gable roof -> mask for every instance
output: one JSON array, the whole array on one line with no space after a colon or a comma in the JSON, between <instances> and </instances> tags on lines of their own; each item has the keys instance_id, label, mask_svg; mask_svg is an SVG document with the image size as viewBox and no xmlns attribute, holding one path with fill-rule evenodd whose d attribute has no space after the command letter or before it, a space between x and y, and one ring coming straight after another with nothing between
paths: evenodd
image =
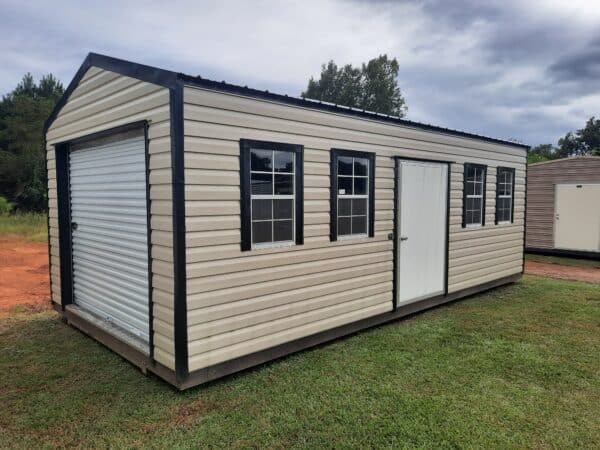
<instances>
[{"instance_id":1,"label":"gable roof","mask_svg":"<svg viewBox=\"0 0 600 450\"><path fill-rule=\"evenodd\" d=\"M521 148L529 151L529 146L521 143L484 136L466 132L408 120L402 118L344 106L321 101L283 95L232 84L206 79L199 76L192 76L94 53L89 53L71 81L64 93L55 106L44 126L44 133L46 133L89 68L96 67L114 72L171 89L175 89L179 85L186 84L224 92L312 109L365 118L372 120L435 132Z\"/></svg>"}]
</instances>

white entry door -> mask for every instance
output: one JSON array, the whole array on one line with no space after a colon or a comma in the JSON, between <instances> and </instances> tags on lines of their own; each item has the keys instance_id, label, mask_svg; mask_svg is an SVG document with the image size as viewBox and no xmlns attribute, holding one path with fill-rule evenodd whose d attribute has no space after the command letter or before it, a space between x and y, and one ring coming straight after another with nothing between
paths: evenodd
<instances>
[{"instance_id":1,"label":"white entry door","mask_svg":"<svg viewBox=\"0 0 600 450\"><path fill-rule=\"evenodd\" d=\"M149 340L148 244L147 221L145 142L143 130L72 147L70 154L70 180L73 278L73 298L76 305L117 327L132 334L145 343Z\"/></svg>"},{"instance_id":2,"label":"white entry door","mask_svg":"<svg viewBox=\"0 0 600 450\"><path fill-rule=\"evenodd\" d=\"M445 293L446 256L448 164L442 163L435 163L415 161L399 161L397 211L398 215L396 235L398 256L397 254L397 306Z\"/></svg>"},{"instance_id":3,"label":"white entry door","mask_svg":"<svg viewBox=\"0 0 600 450\"><path fill-rule=\"evenodd\" d=\"M554 246L558 249L589 251L595 252L600 251L600 184L556 184L555 189Z\"/></svg>"}]
</instances>

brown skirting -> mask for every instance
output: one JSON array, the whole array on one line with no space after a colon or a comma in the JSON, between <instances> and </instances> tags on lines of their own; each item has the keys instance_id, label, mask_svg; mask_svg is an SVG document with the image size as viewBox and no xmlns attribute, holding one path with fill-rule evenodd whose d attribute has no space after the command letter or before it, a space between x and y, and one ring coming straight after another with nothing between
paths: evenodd
<instances>
[{"instance_id":1,"label":"brown skirting","mask_svg":"<svg viewBox=\"0 0 600 450\"><path fill-rule=\"evenodd\" d=\"M150 359L147 355L115 337L98 326L89 322L73 312L58 305L54 304L55 309L66 318L67 322L111 349L121 356L140 368L143 372L150 371L171 384L182 390L208 382L288 355L315 346L376 326L411 315L424 310L497 287L520 279L521 272L513 275L445 295L441 295L402 306L393 311L368 318L285 343L209 367L192 372L183 380L178 380L174 371Z\"/></svg>"},{"instance_id":2,"label":"brown skirting","mask_svg":"<svg viewBox=\"0 0 600 450\"><path fill-rule=\"evenodd\" d=\"M600 260L600 252L587 251L575 250L570 250L550 248L542 248L526 247L525 250L526 253L543 255L552 256L559 256L585 259Z\"/></svg>"}]
</instances>

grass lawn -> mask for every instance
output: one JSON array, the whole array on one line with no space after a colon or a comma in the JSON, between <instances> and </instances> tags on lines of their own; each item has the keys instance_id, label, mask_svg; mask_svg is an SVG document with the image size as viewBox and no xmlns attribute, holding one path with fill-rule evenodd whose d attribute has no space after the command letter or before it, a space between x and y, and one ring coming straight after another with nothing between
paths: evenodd
<instances>
[{"instance_id":1,"label":"grass lawn","mask_svg":"<svg viewBox=\"0 0 600 450\"><path fill-rule=\"evenodd\" d=\"M519 283L424 313L412 318L371 330L180 394L154 377L146 377L115 354L59 321L55 312L13 311L0 316L0 446L35 448L42 446L115 447L298 447L525 448L600 448L600 285L528 277Z\"/></svg>"},{"instance_id":2,"label":"grass lawn","mask_svg":"<svg viewBox=\"0 0 600 450\"><path fill-rule=\"evenodd\" d=\"M5 214L0 215L0 236L4 237L7 235L15 235L20 236L28 240L42 242L48 240L47 229L47 217L45 214L31 213L16 213L18 214L3 215Z\"/></svg>"},{"instance_id":3,"label":"grass lawn","mask_svg":"<svg viewBox=\"0 0 600 450\"><path fill-rule=\"evenodd\" d=\"M573 266L579 267L598 268L600 269L600 261L587 259L581 259L564 257L529 254L525 254L525 259L530 261L553 264Z\"/></svg>"}]
</instances>

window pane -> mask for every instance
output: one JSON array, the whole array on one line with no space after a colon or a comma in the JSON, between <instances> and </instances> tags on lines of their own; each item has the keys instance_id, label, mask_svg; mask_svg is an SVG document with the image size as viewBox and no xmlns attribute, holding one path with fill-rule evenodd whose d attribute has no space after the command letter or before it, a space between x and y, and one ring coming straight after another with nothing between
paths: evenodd
<instances>
[{"instance_id":1,"label":"window pane","mask_svg":"<svg viewBox=\"0 0 600 450\"><path fill-rule=\"evenodd\" d=\"M354 178L354 194L357 195L366 195L367 193L368 178Z\"/></svg>"},{"instance_id":2,"label":"window pane","mask_svg":"<svg viewBox=\"0 0 600 450\"><path fill-rule=\"evenodd\" d=\"M268 220L272 219L272 200L265 200L262 199L258 200L252 200L252 220Z\"/></svg>"},{"instance_id":3,"label":"window pane","mask_svg":"<svg viewBox=\"0 0 600 450\"><path fill-rule=\"evenodd\" d=\"M338 194L341 195L352 195L353 191L352 190L352 177L338 177Z\"/></svg>"},{"instance_id":4,"label":"window pane","mask_svg":"<svg viewBox=\"0 0 600 450\"><path fill-rule=\"evenodd\" d=\"M481 222L481 211L479 210L477 210L472 212L473 218L472 224L480 224Z\"/></svg>"},{"instance_id":5,"label":"window pane","mask_svg":"<svg viewBox=\"0 0 600 450\"><path fill-rule=\"evenodd\" d=\"M352 175L352 158L350 157L339 157L338 160L338 174L341 175Z\"/></svg>"},{"instance_id":6,"label":"window pane","mask_svg":"<svg viewBox=\"0 0 600 450\"><path fill-rule=\"evenodd\" d=\"M471 166L467 166L466 168L466 172L465 174L467 182L471 181L475 181L475 169Z\"/></svg>"},{"instance_id":7,"label":"window pane","mask_svg":"<svg viewBox=\"0 0 600 450\"><path fill-rule=\"evenodd\" d=\"M366 216L360 216L358 217L352 217L352 234L366 234L367 227L367 223Z\"/></svg>"},{"instance_id":8,"label":"window pane","mask_svg":"<svg viewBox=\"0 0 600 450\"><path fill-rule=\"evenodd\" d=\"M274 219L293 219L293 200L289 199L290 200L274 200L273 211Z\"/></svg>"},{"instance_id":9,"label":"window pane","mask_svg":"<svg viewBox=\"0 0 600 450\"><path fill-rule=\"evenodd\" d=\"M274 242L283 241L289 241L293 240L293 220L277 220L273 222L274 229L273 227L274 233Z\"/></svg>"},{"instance_id":10,"label":"window pane","mask_svg":"<svg viewBox=\"0 0 600 450\"><path fill-rule=\"evenodd\" d=\"M354 175L361 175L366 176L367 174L368 160L363 158L355 158L354 161Z\"/></svg>"},{"instance_id":11,"label":"window pane","mask_svg":"<svg viewBox=\"0 0 600 450\"><path fill-rule=\"evenodd\" d=\"M272 242L272 221L268 221L264 222L252 222L252 242L255 243Z\"/></svg>"},{"instance_id":12,"label":"window pane","mask_svg":"<svg viewBox=\"0 0 600 450\"><path fill-rule=\"evenodd\" d=\"M478 182L474 184L475 188L475 195L483 195L483 184L482 182Z\"/></svg>"},{"instance_id":13,"label":"window pane","mask_svg":"<svg viewBox=\"0 0 600 450\"><path fill-rule=\"evenodd\" d=\"M341 198L339 199L338 200L338 216L350 216L351 214L351 199L345 199Z\"/></svg>"},{"instance_id":14,"label":"window pane","mask_svg":"<svg viewBox=\"0 0 600 450\"><path fill-rule=\"evenodd\" d=\"M269 174L255 173L251 173L251 193L254 195L272 195L273 191L272 182L273 175Z\"/></svg>"},{"instance_id":15,"label":"window pane","mask_svg":"<svg viewBox=\"0 0 600 450\"><path fill-rule=\"evenodd\" d=\"M351 233L351 218L349 217L339 217L338 220L338 234L339 236L346 235L350 235Z\"/></svg>"},{"instance_id":16,"label":"window pane","mask_svg":"<svg viewBox=\"0 0 600 450\"><path fill-rule=\"evenodd\" d=\"M294 192L293 187L293 175L289 175L275 174L275 195L293 195Z\"/></svg>"},{"instance_id":17,"label":"window pane","mask_svg":"<svg viewBox=\"0 0 600 450\"><path fill-rule=\"evenodd\" d=\"M275 172L293 172L293 163L294 153L287 151L275 151L274 162L274 168Z\"/></svg>"},{"instance_id":18,"label":"window pane","mask_svg":"<svg viewBox=\"0 0 600 450\"><path fill-rule=\"evenodd\" d=\"M366 215L367 205L367 199L352 199L352 215Z\"/></svg>"},{"instance_id":19,"label":"window pane","mask_svg":"<svg viewBox=\"0 0 600 450\"><path fill-rule=\"evenodd\" d=\"M265 171L269 172L272 171L272 151L268 150L251 149L251 170L256 171Z\"/></svg>"}]
</instances>

